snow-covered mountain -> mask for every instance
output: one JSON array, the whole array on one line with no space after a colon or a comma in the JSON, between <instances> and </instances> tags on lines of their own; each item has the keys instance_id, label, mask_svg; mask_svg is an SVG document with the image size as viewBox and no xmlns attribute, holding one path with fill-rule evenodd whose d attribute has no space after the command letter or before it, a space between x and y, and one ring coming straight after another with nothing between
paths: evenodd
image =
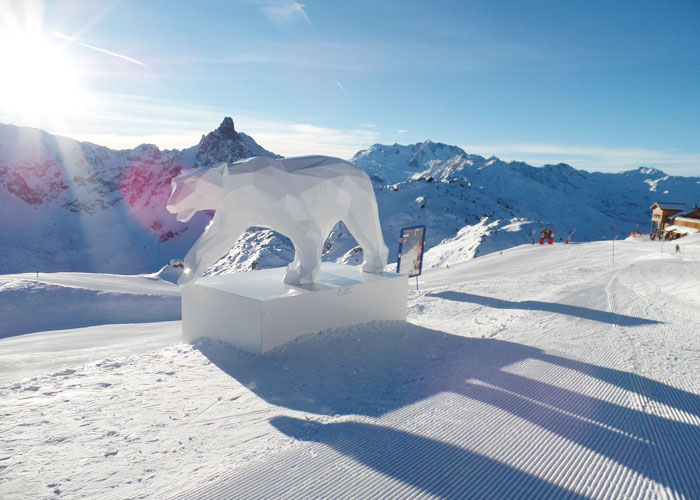
<instances>
[{"instance_id":1,"label":"snow-covered mountain","mask_svg":"<svg viewBox=\"0 0 700 500\"><path fill-rule=\"evenodd\" d=\"M554 229L556 240L565 239L575 230L574 241L589 241L613 238L613 229L617 238L637 229L647 232L650 224L650 205L656 201L677 201L691 204L700 202L700 177L685 177L669 176L658 170L643 168L615 174L591 173L563 164L536 167L520 162L505 162L495 157L487 158L467 153L458 147L427 141L412 145L375 145L356 154L351 161L365 169L375 181L385 237L395 257L400 227L423 224L427 226L426 236L428 248L443 244L440 250L426 253L426 265L431 266L464 260L480 254L489 253L532 241L539 238L539 231L547 227ZM445 245L453 250L447 252Z\"/></svg>"},{"instance_id":2,"label":"snow-covered mountain","mask_svg":"<svg viewBox=\"0 0 700 500\"><path fill-rule=\"evenodd\" d=\"M39 130L0 124L0 225L1 273L41 270L89 271L139 273L156 271L171 258L182 258L212 216L203 212L184 225L164 209L172 178L184 169L258 155L276 156L236 129L231 118L225 118L219 128L201 138L200 144L184 150L161 150L153 145L142 145L134 149L118 151L51 135ZM636 229L646 230L650 222L649 206L656 201L700 202L700 177L673 177L645 167L617 174L590 173L562 164L538 167L470 154L456 146L428 141L411 145L375 145L356 154L350 161L365 169L374 181L386 243L390 249L390 262L396 259L399 229L424 223L427 227L427 266L442 266L532 241L545 226L555 230L556 240L565 239L575 230L574 241L588 241L612 238L612 226L620 237ZM290 240L272 231L248 231L211 271L219 273L285 265L294 256ZM337 224L326 242L324 259L358 264L363 257L345 226Z\"/></svg>"},{"instance_id":3,"label":"snow-covered mountain","mask_svg":"<svg viewBox=\"0 0 700 500\"><path fill-rule=\"evenodd\" d=\"M40 130L0 124L0 205L2 212L0 223L1 272L77 270L125 273L155 271L172 258L181 257L192 244L208 222L211 214L200 213L185 225L164 209L171 190L171 179L183 170L220 161L230 162L256 155L277 156L260 146L248 135L235 131L232 119L227 117L215 131L203 136L198 145L184 150L161 150L155 145L144 144L132 150L116 150L49 134Z\"/></svg>"}]
</instances>

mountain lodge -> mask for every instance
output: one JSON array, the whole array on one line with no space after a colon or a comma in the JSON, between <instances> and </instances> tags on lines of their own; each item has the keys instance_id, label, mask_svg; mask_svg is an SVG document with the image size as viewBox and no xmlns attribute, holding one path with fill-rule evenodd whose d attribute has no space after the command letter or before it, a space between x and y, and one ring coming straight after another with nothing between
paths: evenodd
<instances>
[{"instance_id":1,"label":"mountain lodge","mask_svg":"<svg viewBox=\"0 0 700 500\"><path fill-rule=\"evenodd\" d=\"M650 236L652 239L661 238L668 240L673 240L694 233L700 232L700 209L696 204L690 210L684 203L658 202L649 207L652 211L652 219L650 231Z\"/></svg>"}]
</instances>

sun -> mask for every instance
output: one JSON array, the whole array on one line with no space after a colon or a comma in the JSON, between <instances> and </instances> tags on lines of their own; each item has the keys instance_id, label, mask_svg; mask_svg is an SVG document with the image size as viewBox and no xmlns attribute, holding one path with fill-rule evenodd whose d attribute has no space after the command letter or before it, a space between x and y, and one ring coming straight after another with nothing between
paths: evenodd
<instances>
[{"instance_id":1,"label":"sun","mask_svg":"<svg viewBox=\"0 0 700 500\"><path fill-rule=\"evenodd\" d=\"M26 119L49 119L53 121L67 120L71 114L83 107L85 93L81 87L76 67L66 52L67 45L50 33L45 33L36 29L26 29L16 26L0 34L0 66L2 73L0 80L0 112Z\"/></svg>"}]
</instances>

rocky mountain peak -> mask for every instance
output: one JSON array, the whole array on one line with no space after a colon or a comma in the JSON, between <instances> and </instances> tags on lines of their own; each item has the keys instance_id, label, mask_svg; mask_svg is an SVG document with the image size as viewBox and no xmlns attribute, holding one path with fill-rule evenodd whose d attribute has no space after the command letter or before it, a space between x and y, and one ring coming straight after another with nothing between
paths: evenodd
<instances>
[{"instance_id":1,"label":"rocky mountain peak","mask_svg":"<svg viewBox=\"0 0 700 500\"><path fill-rule=\"evenodd\" d=\"M216 131L220 136L224 140L230 140L238 138L238 133L236 132L234 127L234 123L231 117L225 117L224 119Z\"/></svg>"},{"instance_id":2,"label":"rocky mountain peak","mask_svg":"<svg viewBox=\"0 0 700 500\"><path fill-rule=\"evenodd\" d=\"M249 136L244 133L240 133L235 130L233 121L231 117L225 117L219 127L213 131L203 136L198 146L198 150L196 156L195 166L206 166L223 161L230 163L246 158L254 156L261 156L280 157L263 148L259 145Z\"/></svg>"},{"instance_id":3,"label":"rocky mountain peak","mask_svg":"<svg viewBox=\"0 0 700 500\"><path fill-rule=\"evenodd\" d=\"M199 144L200 150L205 149L205 150L218 145L223 141L236 141L239 139L239 135L235 130L233 121L231 117L225 117L219 127L213 131L203 136Z\"/></svg>"}]
</instances>

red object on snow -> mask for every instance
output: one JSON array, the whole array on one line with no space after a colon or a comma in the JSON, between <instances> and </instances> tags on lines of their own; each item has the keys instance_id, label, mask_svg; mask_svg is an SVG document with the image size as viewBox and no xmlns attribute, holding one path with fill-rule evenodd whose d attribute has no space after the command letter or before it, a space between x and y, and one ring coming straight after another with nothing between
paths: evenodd
<instances>
[{"instance_id":1,"label":"red object on snow","mask_svg":"<svg viewBox=\"0 0 700 500\"><path fill-rule=\"evenodd\" d=\"M553 239L549 239L548 242L548 244L553 244Z\"/></svg>"},{"instance_id":2,"label":"red object on snow","mask_svg":"<svg viewBox=\"0 0 700 500\"><path fill-rule=\"evenodd\" d=\"M540 239L539 244L542 245L544 244L544 239Z\"/></svg>"},{"instance_id":3,"label":"red object on snow","mask_svg":"<svg viewBox=\"0 0 700 500\"><path fill-rule=\"evenodd\" d=\"M565 241L565 244L568 244L569 242L569 241L567 238Z\"/></svg>"}]
</instances>

